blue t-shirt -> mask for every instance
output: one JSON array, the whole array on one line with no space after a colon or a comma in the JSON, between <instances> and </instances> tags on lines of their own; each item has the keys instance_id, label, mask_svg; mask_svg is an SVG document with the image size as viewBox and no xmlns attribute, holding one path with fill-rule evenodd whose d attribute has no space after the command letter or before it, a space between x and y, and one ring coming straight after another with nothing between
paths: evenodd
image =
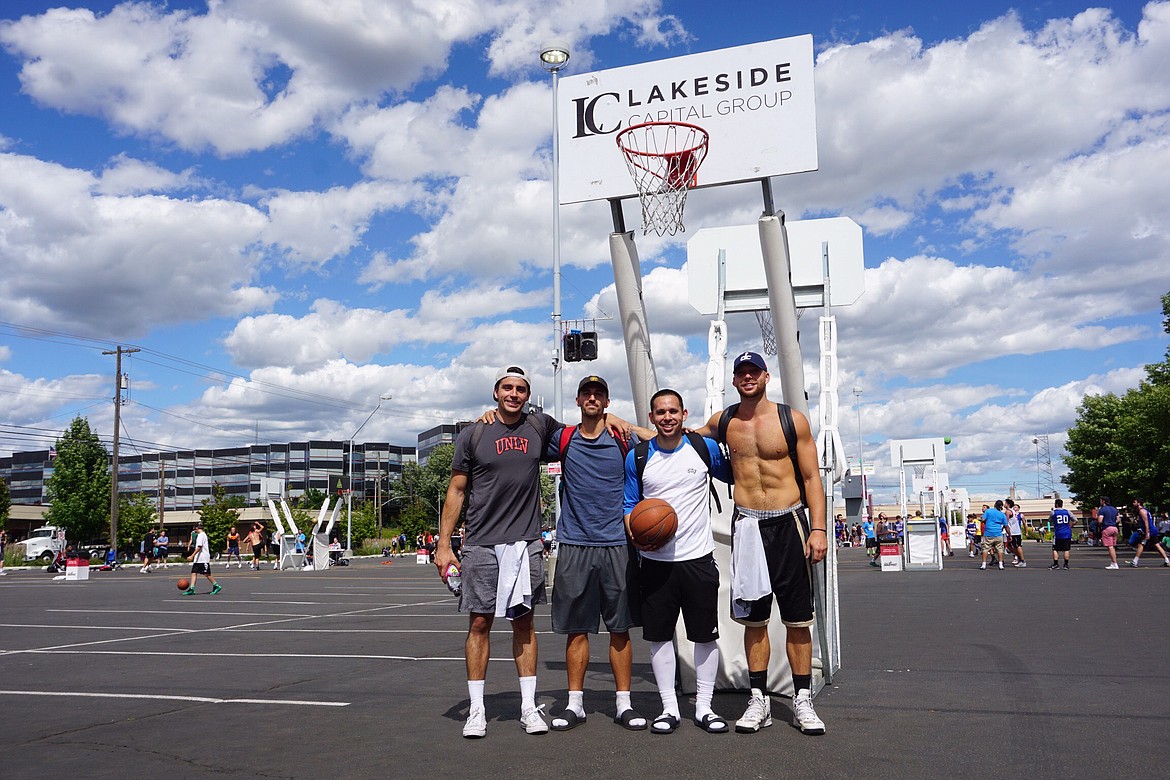
<instances>
[{"instance_id":1,"label":"blue t-shirt","mask_svg":"<svg viewBox=\"0 0 1170 780\"><path fill-rule=\"evenodd\" d=\"M1073 518L1069 511L1060 507L1059 509L1054 509L1050 519L1053 525L1055 539L1072 539L1072 530Z\"/></svg>"},{"instance_id":2,"label":"blue t-shirt","mask_svg":"<svg viewBox=\"0 0 1170 780\"><path fill-rule=\"evenodd\" d=\"M984 527L984 537L989 537L994 539L1002 536L1004 527L1006 523L1006 516L1004 512L994 508L990 508L983 513Z\"/></svg>"},{"instance_id":3,"label":"blue t-shirt","mask_svg":"<svg viewBox=\"0 0 1170 780\"><path fill-rule=\"evenodd\" d=\"M1118 510L1113 506L1108 504L1098 508L1098 517L1103 527L1116 527L1118 524Z\"/></svg>"},{"instance_id":4,"label":"blue t-shirt","mask_svg":"<svg viewBox=\"0 0 1170 780\"><path fill-rule=\"evenodd\" d=\"M625 471L623 450L608 430L592 441L583 436L579 428L573 432L562 462L562 502L557 537L559 543L586 546L619 546L627 543L623 518L623 504ZM549 443L546 459L553 461L560 460L560 428ZM630 437L629 450L635 446L637 437Z\"/></svg>"},{"instance_id":5,"label":"blue t-shirt","mask_svg":"<svg viewBox=\"0 0 1170 780\"><path fill-rule=\"evenodd\" d=\"M872 521L866 520L861 526L866 538L871 539L875 539L875 528Z\"/></svg>"}]
</instances>

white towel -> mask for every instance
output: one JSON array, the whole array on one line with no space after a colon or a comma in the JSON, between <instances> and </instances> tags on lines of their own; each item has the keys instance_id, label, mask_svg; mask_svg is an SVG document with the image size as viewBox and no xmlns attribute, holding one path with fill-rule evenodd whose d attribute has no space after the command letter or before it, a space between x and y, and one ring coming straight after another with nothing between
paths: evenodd
<instances>
[{"instance_id":1,"label":"white towel","mask_svg":"<svg viewBox=\"0 0 1170 780\"><path fill-rule=\"evenodd\" d=\"M510 544L496 544L494 549L497 560L499 574L497 587L495 617L505 616L509 608L522 605L531 610L532 604L531 573L528 551L528 541L520 541Z\"/></svg>"},{"instance_id":2,"label":"white towel","mask_svg":"<svg viewBox=\"0 0 1170 780\"><path fill-rule=\"evenodd\" d=\"M731 582L733 605L733 617L745 618L749 611L747 603L768 595L772 590L764 547L759 528L759 519L751 516L741 515L735 523L731 565Z\"/></svg>"}]
</instances>

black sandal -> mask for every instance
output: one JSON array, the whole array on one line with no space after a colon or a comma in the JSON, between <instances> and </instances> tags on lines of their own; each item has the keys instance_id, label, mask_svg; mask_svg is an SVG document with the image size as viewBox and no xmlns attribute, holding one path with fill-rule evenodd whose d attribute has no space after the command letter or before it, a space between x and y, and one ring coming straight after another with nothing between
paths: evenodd
<instances>
[{"instance_id":1,"label":"black sandal","mask_svg":"<svg viewBox=\"0 0 1170 780\"><path fill-rule=\"evenodd\" d=\"M631 708L624 711L621 715L614 718L614 723L621 725L624 729L638 731L647 729L648 725L645 718ZM641 720L644 722L640 725L632 725L633 720Z\"/></svg>"},{"instance_id":2,"label":"black sandal","mask_svg":"<svg viewBox=\"0 0 1170 780\"><path fill-rule=\"evenodd\" d=\"M557 715L553 718L551 728L555 731L567 731L571 730L577 726L586 722L586 716L578 716L576 712L570 709L566 709L561 713ZM558 721L564 721L564 724L558 724Z\"/></svg>"},{"instance_id":3,"label":"black sandal","mask_svg":"<svg viewBox=\"0 0 1170 780\"><path fill-rule=\"evenodd\" d=\"M680 723L679 718L668 714L664 714L653 720L651 731L655 734L669 734L674 732Z\"/></svg>"},{"instance_id":4,"label":"black sandal","mask_svg":"<svg viewBox=\"0 0 1170 780\"><path fill-rule=\"evenodd\" d=\"M694 720L695 724L704 730L709 733L725 733L729 730L727 722L722 718L714 713L708 713L700 719L696 717Z\"/></svg>"}]
</instances>

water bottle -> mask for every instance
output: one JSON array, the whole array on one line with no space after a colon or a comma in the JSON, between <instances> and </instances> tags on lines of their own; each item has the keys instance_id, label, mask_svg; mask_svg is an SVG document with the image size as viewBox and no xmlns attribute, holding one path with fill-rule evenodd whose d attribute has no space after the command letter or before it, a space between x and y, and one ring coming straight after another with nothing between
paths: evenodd
<instances>
[{"instance_id":1,"label":"water bottle","mask_svg":"<svg viewBox=\"0 0 1170 780\"><path fill-rule=\"evenodd\" d=\"M450 564L447 569L446 573L443 578L448 588L452 594L458 597L461 593L462 580L461 571L456 564Z\"/></svg>"}]
</instances>

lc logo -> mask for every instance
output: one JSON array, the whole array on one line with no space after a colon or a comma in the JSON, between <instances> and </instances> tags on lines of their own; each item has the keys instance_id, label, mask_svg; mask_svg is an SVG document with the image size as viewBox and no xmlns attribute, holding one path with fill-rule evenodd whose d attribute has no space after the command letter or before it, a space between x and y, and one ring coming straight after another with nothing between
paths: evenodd
<instances>
[{"instance_id":1,"label":"lc logo","mask_svg":"<svg viewBox=\"0 0 1170 780\"><path fill-rule=\"evenodd\" d=\"M605 92L590 98L583 97L574 99L576 118L576 128L573 138L580 138L588 136L614 133L621 129L622 125L620 120L610 126L599 125L596 117L597 105L603 99L609 99L620 105L620 95L615 92Z\"/></svg>"}]
</instances>

